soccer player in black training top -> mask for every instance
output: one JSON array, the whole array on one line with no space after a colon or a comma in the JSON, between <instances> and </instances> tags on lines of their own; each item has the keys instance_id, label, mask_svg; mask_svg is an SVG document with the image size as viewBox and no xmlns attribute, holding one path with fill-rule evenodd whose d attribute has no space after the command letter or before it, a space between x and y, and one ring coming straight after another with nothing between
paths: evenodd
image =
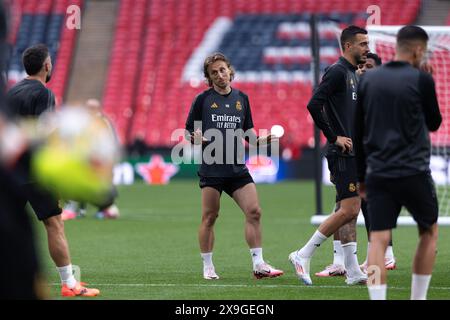
<instances>
[{"instance_id":1,"label":"soccer player in black training top","mask_svg":"<svg viewBox=\"0 0 450 320\"><path fill-rule=\"evenodd\" d=\"M212 260L212 254L214 242L214 225L219 213L221 192L224 191L232 197L245 214L245 237L248 244L253 262L253 270L255 278L274 277L282 275L283 271L275 269L263 260L260 223L261 213L256 187L243 161L243 155L238 154L234 135L241 130L245 131L251 141L255 141L260 144L269 143L276 138L271 135L257 138L252 130L253 126L252 117L248 97L242 92L230 86L234 76L234 71L229 60L222 53L216 53L207 57L204 62L204 75L211 88L198 95L192 105L186 123L186 129L193 143L202 143L203 155L203 160L199 170L200 183L199 184L202 191L202 220L199 230L199 241L203 266L203 278L208 279L218 279ZM208 158L206 152L208 147L212 147L212 143L220 143L219 147L215 149L214 157L218 157L217 161ZM220 134L223 144L209 137L214 130ZM233 158L230 152L230 148L235 151ZM242 144L242 137L236 142Z\"/></svg>"},{"instance_id":2,"label":"soccer player in black training top","mask_svg":"<svg viewBox=\"0 0 450 320\"><path fill-rule=\"evenodd\" d=\"M329 265L323 270L314 274L319 277L328 277L345 275L344 260L344 256L338 231L334 233L333 250L333 263ZM380 66L382 62L378 55L369 52L365 63L358 66L360 68L355 72L359 76L363 75L367 71L376 67ZM392 240L391 240L385 254L385 266L387 270L392 270L396 268L396 262L393 251L392 244ZM361 200L361 210L363 214L368 240L367 253L370 246L370 223L367 211L367 206L365 201ZM366 258L360 266L361 270L366 273L367 267L367 255Z\"/></svg>"},{"instance_id":3,"label":"soccer player in black training top","mask_svg":"<svg viewBox=\"0 0 450 320\"><path fill-rule=\"evenodd\" d=\"M355 73L358 65L365 62L367 53L369 52L367 31L356 26L350 26L342 31L340 40L343 54L338 61L327 69L320 84L314 93L307 107L317 126L321 129L328 141L327 159L332 181L336 187L336 211L324 221L306 244L300 249L291 253L289 259L295 267L296 274L304 284L311 285L312 281L310 277L310 261L315 251L326 239L339 230L344 256L344 262L346 273L346 283L350 285L364 283L368 277L360 270L356 253L356 221L360 208L360 198L357 193L357 186L356 167L353 150L353 120L357 97L357 77Z\"/></svg>"},{"instance_id":4,"label":"soccer player in black training top","mask_svg":"<svg viewBox=\"0 0 450 320\"><path fill-rule=\"evenodd\" d=\"M5 77L0 77L0 300L11 299L30 299L45 298L39 292L40 287L39 283L40 273L33 229L29 218L21 204L21 195L19 187L20 174L21 170L17 170L24 159L23 137L19 134L20 130L8 119L5 113ZM7 22L5 4L0 0L0 75L4 72L6 54Z\"/></svg>"},{"instance_id":5,"label":"soccer player in black training top","mask_svg":"<svg viewBox=\"0 0 450 320\"><path fill-rule=\"evenodd\" d=\"M56 265L61 278L62 286L61 292L62 296L95 296L99 294L99 290L86 288L76 281L73 273L68 244L64 230L64 224L61 218L61 209L58 202L54 195L40 189L31 178L21 186L22 192L25 196L22 200L23 208L28 201L39 219L43 222L47 232L49 252ZM51 79L52 64L48 49L45 45L39 44L28 48L24 51L22 59L24 67L28 77L18 83L7 92L7 106L10 114L19 119L28 118L37 118L45 112L54 110L55 106L55 100L52 92L44 85Z\"/></svg>"},{"instance_id":6,"label":"soccer player in black training top","mask_svg":"<svg viewBox=\"0 0 450 320\"><path fill-rule=\"evenodd\" d=\"M358 90L358 106L355 118L355 144L361 197L367 197L371 231L371 245L369 251L369 275L371 267L376 265L380 283L368 284L370 299L386 299L386 272L384 268L384 253L389 241L391 230L396 227L396 222L402 206L406 207L418 224L420 238L413 264L411 299L425 299L430 281L436 253L438 206L435 189L429 168L431 151L429 131L437 131L442 120L436 96L434 80L431 75L418 69L427 50L428 35L422 28L415 26L405 26L398 32L395 59L372 72L368 72L361 80Z\"/></svg>"},{"instance_id":7,"label":"soccer player in black training top","mask_svg":"<svg viewBox=\"0 0 450 320\"><path fill-rule=\"evenodd\" d=\"M367 71L375 68L381 66L382 62L381 58L377 54L369 52L367 55L366 63L361 66L357 73L361 76ZM369 242L367 248L367 255L365 261L360 265L361 269L365 272L367 271L367 267L368 253L370 246L370 219L368 215L367 208L367 203L362 198L361 206L361 210L364 216L366 230ZM393 270L397 268L396 261L393 251L393 247L392 236L390 240L385 253L385 268L388 270Z\"/></svg>"}]
</instances>

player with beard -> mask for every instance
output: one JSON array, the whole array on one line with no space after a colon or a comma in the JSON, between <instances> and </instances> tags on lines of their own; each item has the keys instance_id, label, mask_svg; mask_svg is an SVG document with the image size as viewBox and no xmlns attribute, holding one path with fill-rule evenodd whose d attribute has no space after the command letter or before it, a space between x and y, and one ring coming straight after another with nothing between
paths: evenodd
<instances>
[{"instance_id":1,"label":"player with beard","mask_svg":"<svg viewBox=\"0 0 450 320\"><path fill-rule=\"evenodd\" d=\"M64 230L64 224L61 218L62 211L57 198L53 195L39 188L29 176L20 186L23 196L21 205L24 209L28 201L39 220L43 222L48 236L48 244L50 255L57 267L62 283L61 296L95 296L99 294L99 290L86 288L74 278L68 244ZM52 63L48 49L43 43L25 49L22 58L24 67L28 77L18 83L8 91L6 99L8 114L17 119L36 119L44 113L54 110L55 106L54 94L45 85L51 79Z\"/></svg>"},{"instance_id":2,"label":"player with beard","mask_svg":"<svg viewBox=\"0 0 450 320\"><path fill-rule=\"evenodd\" d=\"M350 285L363 283L367 282L367 276L360 270L357 258L356 231L356 220L360 210L361 202L357 192L357 181L355 157L353 150L353 120L357 102L357 77L355 73L359 64L365 63L366 56L369 52L367 31L357 26L350 26L343 30L340 39L343 54L338 61L327 69L320 84L316 89L307 107L315 123L322 131L328 141L327 156L328 165L331 175L331 180L336 187L336 211L324 221L306 244L300 249L291 253L288 258L294 266L298 278L306 285L313 285L310 276L310 261L318 247L338 230L344 257L344 264L347 278L346 283Z\"/></svg>"},{"instance_id":3,"label":"player with beard","mask_svg":"<svg viewBox=\"0 0 450 320\"><path fill-rule=\"evenodd\" d=\"M253 130L253 121L248 96L239 90L230 86L234 76L234 71L229 60L222 53L216 53L207 57L204 62L204 75L210 88L197 96L192 105L186 123L187 137L193 143L198 144L202 143L204 154L206 148L211 147L210 143L215 143L217 137L208 138L208 134L214 130L219 132L223 141L222 150L215 150L216 154L222 154L222 159L210 162L206 159L201 163L199 171L201 193L202 197L202 219L199 231L199 242L203 266L203 278L209 280L218 279L212 260L214 241L214 225L219 214L221 193L225 191L237 204L242 210L245 215L245 238L250 249L253 265L253 273L255 278L276 277L283 275L283 271L274 268L263 260L261 226L260 227L261 211L255 184L244 162L244 155L237 153L238 144L242 144L243 138L248 135L250 143L265 144L278 140L274 135L257 137ZM246 131L241 138L240 134L238 140L235 134L240 131ZM230 150L234 150L233 157Z\"/></svg>"},{"instance_id":4,"label":"player with beard","mask_svg":"<svg viewBox=\"0 0 450 320\"><path fill-rule=\"evenodd\" d=\"M323 270L314 274L319 277L324 277L341 276L345 275L344 258L338 231L334 234L333 249L333 263L329 265ZM361 77L367 71L381 66L382 61L377 54L369 52L367 55L366 62L358 66L359 68L356 72L357 75ZM387 270L392 270L396 269L396 260L394 256L392 244L392 238L391 240L385 254L385 266ZM367 252L368 252L370 245L370 220L367 211L367 204L363 199L361 202L361 209L364 219L367 234L369 242L368 241ZM360 266L363 272L367 271L367 256L364 262Z\"/></svg>"}]
</instances>

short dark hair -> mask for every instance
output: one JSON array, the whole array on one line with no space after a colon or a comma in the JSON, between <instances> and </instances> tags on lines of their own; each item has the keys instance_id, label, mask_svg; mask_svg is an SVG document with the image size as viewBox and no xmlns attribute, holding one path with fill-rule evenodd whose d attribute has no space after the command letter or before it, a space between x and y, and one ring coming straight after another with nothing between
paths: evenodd
<instances>
[{"instance_id":1,"label":"short dark hair","mask_svg":"<svg viewBox=\"0 0 450 320\"><path fill-rule=\"evenodd\" d=\"M209 76L208 69L209 65L210 65L217 61L222 61L226 63L228 68L232 71L230 76L231 80L233 80L235 73L234 69L229 60L225 55L219 52L217 52L212 54L205 58L204 65L203 72L204 70L204 75L210 87L213 85L212 81Z\"/></svg>"},{"instance_id":2,"label":"short dark hair","mask_svg":"<svg viewBox=\"0 0 450 320\"><path fill-rule=\"evenodd\" d=\"M375 61L376 66L378 66L382 64L382 60L381 59L377 54L369 52L367 55L367 59L371 58L372 59Z\"/></svg>"},{"instance_id":3,"label":"short dark hair","mask_svg":"<svg viewBox=\"0 0 450 320\"><path fill-rule=\"evenodd\" d=\"M352 41L357 34L368 34L367 30L366 30L363 28L353 25L351 25L343 30L340 37L340 42L342 50L344 50L344 44L349 41Z\"/></svg>"},{"instance_id":4,"label":"short dark hair","mask_svg":"<svg viewBox=\"0 0 450 320\"><path fill-rule=\"evenodd\" d=\"M37 74L42 68L45 61L49 55L49 51L46 45L42 44L39 44L31 46L24 51L22 56L22 60L26 73L31 76Z\"/></svg>"},{"instance_id":5,"label":"short dark hair","mask_svg":"<svg viewBox=\"0 0 450 320\"><path fill-rule=\"evenodd\" d=\"M407 25L400 29L397 34L397 45L401 47L410 45L412 41L421 41L426 43L429 39L428 35L424 29L420 27L413 25Z\"/></svg>"}]
</instances>

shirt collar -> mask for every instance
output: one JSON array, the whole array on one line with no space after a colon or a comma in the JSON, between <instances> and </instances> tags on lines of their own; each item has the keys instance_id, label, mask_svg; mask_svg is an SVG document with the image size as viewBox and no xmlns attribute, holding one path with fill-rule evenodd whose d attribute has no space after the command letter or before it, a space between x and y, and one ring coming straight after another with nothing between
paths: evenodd
<instances>
[{"instance_id":1,"label":"shirt collar","mask_svg":"<svg viewBox=\"0 0 450 320\"><path fill-rule=\"evenodd\" d=\"M390 62L386 63L387 65L392 66L409 66L407 65L411 66L411 64L405 61L388 61Z\"/></svg>"},{"instance_id":2,"label":"shirt collar","mask_svg":"<svg viewBox=\"0 0 450 320\"><path fill-rule=\"evenodd\" d=\"M339 59L340 62L341 60L341 63L345 65L345 66L353 71L355 71L359 68L358 67L353 65L346 59L342 56Z\"/></svg>"}]
</instances>

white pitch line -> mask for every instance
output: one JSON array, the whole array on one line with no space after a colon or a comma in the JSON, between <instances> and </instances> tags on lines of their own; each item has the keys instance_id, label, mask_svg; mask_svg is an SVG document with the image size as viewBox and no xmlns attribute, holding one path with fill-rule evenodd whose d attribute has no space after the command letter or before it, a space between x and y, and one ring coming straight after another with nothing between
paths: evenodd
<instances>
[{"instance_id":1,"label":"white pitch line","mask_svg":"<svg viewBox=\"0 0 450 320\"><path fill-rule=\"evenodd\" d=\"M339 289L367 289L367 287L362 285L353 286L345 285L347 286L342 286L322 285L318 286L312 285L313 286L297 285L249 285L241 284L243 285L235 284L198 284L166 283L135 283L125 284L103 283L89 283L89 286L104 286L131 287L196 287L200 287L237 288L259 288L257 289L266 288L292 288L301 289L305 288L309 290L310 289L318 288ZM429 287L429 290L450 290L450 287ZM388 285L388 289L399 290L410 290L410 287L389 287ZM59 286L61 283L51 283L50 286Z\"/></svg>"}]
</instances>

